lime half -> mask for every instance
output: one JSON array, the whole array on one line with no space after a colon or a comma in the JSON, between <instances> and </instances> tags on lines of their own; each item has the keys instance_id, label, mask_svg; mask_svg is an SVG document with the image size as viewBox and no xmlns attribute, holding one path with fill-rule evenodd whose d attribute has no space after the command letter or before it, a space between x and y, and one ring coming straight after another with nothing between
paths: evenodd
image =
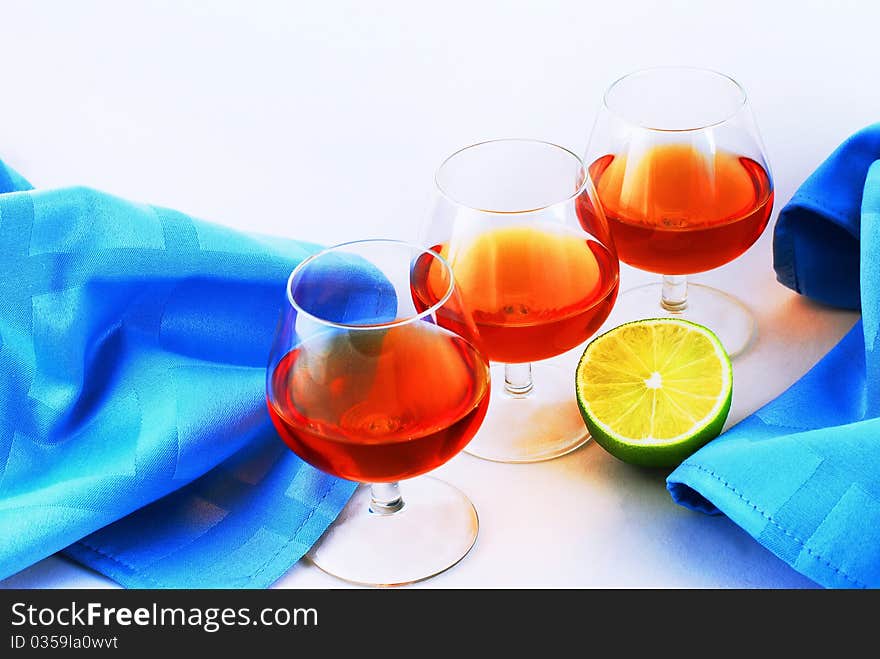
<instances>
[{"instance_id":1,"label":"lime half","mask_svg":"<svg viewBox=\"0 0 880 659\"><path fill-rule=\"evenodd\" d=\"M701 446L720 434L730 408L732 396L732 369L730 359L716 335L701 325L674 318L640 320L624 324L597 337L588 345L581 358L576 371L576 394L581 413L593 438L612 455L628 463L654 467L674 467Z\"/></svg>"}]
</instances>

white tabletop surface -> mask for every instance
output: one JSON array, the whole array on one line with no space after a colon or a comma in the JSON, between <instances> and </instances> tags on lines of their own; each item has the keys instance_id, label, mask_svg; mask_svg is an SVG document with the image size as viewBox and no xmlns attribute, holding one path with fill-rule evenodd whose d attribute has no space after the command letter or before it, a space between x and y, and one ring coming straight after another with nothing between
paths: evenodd
<instances>
[{"instance_id":1,"label":"white tabletop surface","mask_svg":"<svg viewBox=\"0 0 880 659\"><path fill-rule=\"evenodd\" d=\"M244 229L330 243L379 235L414 240L427 209L435 167L453 149L483 139L508 136L539 137L583 152L602 92L610 82L630 70L658 64L690 64L724 70L748 90L776 178L777 209L833 148L853 131L880 119L876 42L880 5L872 2L756 1L485 2L478 0L367 2L174 2L19 2L0 0L0 156L40 187L84 184ZM664 487L664 475L620 464L593 444L560 459L531 465L502 465L460 455L435 472L468 493L480 512L481 530L476 547L458 566L416 587L808 587L812 585L724 517L706 517L674 505ZM730 421L737 421L784 390L837 342L856 316L807 303L774 281L770 231L740 260L695 279L719 285L745 299L757 314L761 336L752 351L735 362L735 395ZM2 582L5 587L104 587L114 583L63 558L51 557ZM309 564L300 563L277 582L280 587L346 587ZM624 267L623 289L647 278Z\"/></svg>"}]
</instances>

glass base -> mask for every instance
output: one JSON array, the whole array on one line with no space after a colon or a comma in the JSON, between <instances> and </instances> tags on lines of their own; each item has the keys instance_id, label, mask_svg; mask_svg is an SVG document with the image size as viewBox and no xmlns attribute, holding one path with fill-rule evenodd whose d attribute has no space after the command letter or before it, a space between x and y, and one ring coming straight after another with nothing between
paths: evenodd
<instances>
[{"instance_id":1,"label":"glass base","mask_svg":"<svg viewBox=\"0 0 880 659\"><path fill-rule=\"evenodd\" d=\"M498 462L513 463L525 463L549 460L567 454L585 444L590 438L576 402L575 391L575 369L547 362L532 363L533 390L523 396L513 396L505 390L504 364L491 364L492 393L487 414L478 432L464 450L475 457Z\"/></svg>"},{"instance_id":2,"label":"glass base","mask_svg":"<svg viewBox=\"0 0 880 659\"><path fill-rule=\"evenodd\" d=\"M621 293L611 314L610 319L613 326L634 320L659 317L678 317L707 327L718 336L731 358L736 357L747 351L757 336L757 325L753 314L741 300L716 288L689 282L687 286L687 308L682 312L669 312L661 306L662 282L635 287Z\"/></svg>"},{"instance_id":3,"label":"glass base","mask_svg":"<svg viewBox=\"0 0 880 659\"><path fill-rule=\"evenodd\" d=\"M360 485L345 508L307 555L322 570L338 578L361 585L380 586L395 586L416 582L433 576L455 565L466 555L475 543L479 526L477 514L470 500L456 488L440 480L424 476L400 483L404 506L396 512L375 513L370 510L371 494L369 485Z\"/></svg>"}]
</instances>

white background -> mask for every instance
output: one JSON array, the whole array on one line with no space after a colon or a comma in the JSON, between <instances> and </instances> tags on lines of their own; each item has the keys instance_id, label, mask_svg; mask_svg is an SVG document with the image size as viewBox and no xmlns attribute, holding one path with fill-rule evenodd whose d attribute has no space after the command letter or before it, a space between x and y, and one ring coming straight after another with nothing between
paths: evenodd
<instances>
[{"instance_id":1,"label":"white background","mask_svg":"<svg viewBox=\"0 0 880 659\"><path fill-rule=\"evenodd\" d=\"M446 154L473 141L506 136L538 137L583 151L604 88L632 69L661 64L688 64L716 68L738 79L749 93L774 171L778 208L831 150L851 132L880 119L877 36L880 8L876 2L682 1L405 2L270 2L266 1L34 2L0 0L0 156L40 187L83 184L244 229L330 243L378 235L415 240L429 203L433 172ZM461 454L437 472L469 494L481 514L481 533L475 549L459 566L421 585L429 587L643 586L648 587L798 587L811 585L723 517L706 517L675 506L664 489L664 474L631 469L591 445L562 459L534 465L499 465ZM816 307L777 285L771 268L770 229L746 257L697 279L722 286L746 299L759 315L760 341L735 367L734 422L777 395L829 349L854 321L855 315ZM0 584L19 587L100 586L112 583L63 559L51 558ZM281 587L339 587L345 585L302 563L278 582ZM645 278L624 267L623 289Z\"/></svg>"}]
</instances>

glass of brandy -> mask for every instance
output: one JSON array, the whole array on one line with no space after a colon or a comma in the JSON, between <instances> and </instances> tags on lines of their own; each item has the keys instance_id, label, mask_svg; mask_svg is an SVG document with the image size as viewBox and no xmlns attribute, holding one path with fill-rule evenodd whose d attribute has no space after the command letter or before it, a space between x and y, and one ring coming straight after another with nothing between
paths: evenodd
<instances>
[{"instance_id":1,"label":"glass of brandy","mask_svg":"<svg viewBox=\"0 0 880 659\"><path fill-rule=\"evenodd\" d=\"M591 136L586 158L621 261L639 269L663 275L661 282L625 291L615 309L615 319L625 320L666 315L680 316L714 329L731 356L747 349L757 329L752 313L740 300L719 290L701 285L688 285L687 275L714 269L740 256L758 239L769 222L774 200L773 184L759 133L743 88L734 79L711 70L683 67L660 67L635 72L616 81L607 90Z\"/></svg>"},{"instance_id":2,"label":"glass of brandy","mask_svg":"<svg viewBox=\"0 0 880 659\"><path fill-rule=\"evenodd\" d=\"M571 366L550 359L576 347L594 334L610 313L618 291L618 261L607 223L582 159L567 149L547 142L525 139L501 139L476 144L459 150L444 161L435 175L435 202L421 238L451 264L463 300L472 313L488 358L492 361L493 396L485 423L465 451L478 457L501 462L532 462L554 458L572 451L589 439L575 400Z\"/></svg>"},{"instance_id":3,"label":"glass of brandy","mask_svg":"<svg viewBox=\"0 0 880 659\"><path fill-rule=\"evenodd\" d=\"M489 364L479 346L478 332L461 301L450 266L437 253L390 239L345 243L307 258L292 272L268 364L266 393L269 413L281 438L293 452L316 468L338 477L364 483L308 555L325 572L352 582L373 585L398 585L427 578L457 563L471 549L478 531L477 515L466 495L442 481L427 477L407 481L402 489L397 482L419 476L450 460L473 438L486 413L490 396Z\"/></svg>"}]
</instances>

